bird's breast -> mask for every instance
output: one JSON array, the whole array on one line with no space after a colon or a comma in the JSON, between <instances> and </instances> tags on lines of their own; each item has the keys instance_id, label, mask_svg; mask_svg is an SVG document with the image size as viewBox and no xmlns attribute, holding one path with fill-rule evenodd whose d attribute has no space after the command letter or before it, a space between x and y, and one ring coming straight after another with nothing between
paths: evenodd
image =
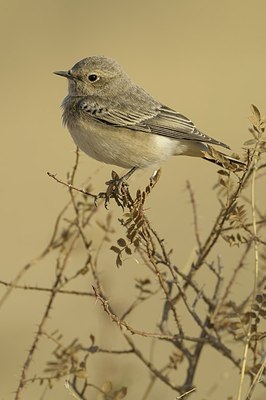
<instances>
[{"instance_id":1,"label":"bird's breast","mask_svg":"<svg viewBox=\"0 0 266 400\"><path fill-rule=\"evenodd\" d=\"M93 158L104 163L116 165L125 168L139 167L142 168L149 166L158 166L166 159L174 153L176 145L172 139L156 135L148 132L144 132L122 127L116 127L99 122L89 117L83 118L81 116L72 118L67 121L67 126L77 146L88 155Z\"/></svg>"}]
</instances>

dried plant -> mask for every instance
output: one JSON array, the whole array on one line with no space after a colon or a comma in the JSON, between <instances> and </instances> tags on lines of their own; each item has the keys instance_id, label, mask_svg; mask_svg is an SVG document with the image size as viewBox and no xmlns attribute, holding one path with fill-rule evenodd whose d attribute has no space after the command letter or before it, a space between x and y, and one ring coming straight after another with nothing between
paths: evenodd
<instances>
[{"instance_id":1,"label":"dried plant","mask_svg":"<svg viewBox=\"0 0 266 400\"><path fill-rule=\"evenodd\" d=\"M152 387L159 381L173 392L172 398L186 398L196 390L195 376L202 363L201 355L206 348L212 348L220 357L224 357L241 376L232 397L237 400L252 399L258 385L265 387L266 362L265 351L266 284L265 249L266 241L265 234L266 218L265 211L256 204L256 184L265 185L265 164L266 139L264 132L265 123L256 107L252 105L252 139L245 143L246 168L242 170L226 169L218 171L218 181L215 187L220 205L213 226L204 240L200 234L195 196L191 183L187 181L187 189L192 208L197 251L193 261L186 270L175 263L173 254L146 215L146 202L160 177L160 171L155 172L145 190L139 190L133 195L128 184L124 182L118 187L113 184L119 177L113 170L106 192L93 195L90 183L80 190L75 184L80 156L77 149L74 167L64 182L53 174L48 175L61 184L68 187L70 199L59 214L56 220L51 240L40 256L28 263L11 282L0 281L6 288L6 293L0 301L2 308L13 290L21 289L47 292L49 297L21 371L15 395L15 400L22 399L25 385L40 384L53 391L54 386L65 382L66 389L73 398L87 400L96 397L103 400L121 400L131 391L126 382L118 384L101 377L102 386L98 386L90 380L90 369L95 358L100 354L113 358L119 375L119 356L136 358L147 370L147 387L143 390L142 399L152 398ZM93 331L86 344L78 337L67 341L58 320L58 330L50 334L46 325L55 301L59 295L81 296L92 299L94 307L88 312L105 313L115 325L125 344L120 349L108 348L102 345ZM104 280L101 256L105 251L109 252L110 263L121 270L129 259L136 259L142 267L142 276L129 282L135 294L130 304L126 300L122 306L118 307L115 297L108 298L108 288ZM51 253L54 258L55 279L51 287L23 285L19 282L34 265L44 261ZM37 355L42 337L55 346L53 352L47 355L47 362L44 371L30 376L32 361ZM157 298L157 307L152 311L157 322L148 329L135 327L133 315L138 315L146 303ZM239 259L231 261L229 278L225 278L222 256L216 257L216 248L223 241L230 246L237 246ZM240 297L234 295L234 289L245 269L250 270L251 288ZM104 205L108 208L110 202L121 211L118 220L113 220L110 212L106 210L106 220L97 221L99 211ZM96 251L93 236L89 228L93 220L98 227L102 237ZM69 264L76 255L78 245L84 261L72 273ZM79 277L93 283L86 292L74 288ZM138 337L144 339L147 347L154 343L158 343L151 355L139 345ZM214 285L203 287L200 283L201 271L205 271ZM156 353L165 343L167 351L162 361L156 359ZM118 223L123 233L120 237L116 234ZM248 392L244 393L244 382L249 382Z\"/></svg>"}]
</instances>

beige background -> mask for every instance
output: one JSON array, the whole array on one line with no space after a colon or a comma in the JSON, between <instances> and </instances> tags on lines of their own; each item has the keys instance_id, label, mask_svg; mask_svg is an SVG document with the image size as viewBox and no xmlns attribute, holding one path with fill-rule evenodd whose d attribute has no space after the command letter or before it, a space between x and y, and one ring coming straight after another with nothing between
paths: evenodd
<instances>
[{"instance_id":1,"label":"beige background","mask_svg":"<svg viewBox=\"0 0 266 400\"><path fill-rule=\"evenodd\" d=\"M202 131L229 144L236 151L241 152L241 145L249 137L247 129L250 103L254 103L265 113L266 30L265 26L266 4L264 0L225 0L147 1L89 0L1 1L0 27L1 53L1 159L1 279L9 281L28 260L39 253L48 240L55 217L68 197L66 190L47 177L46 171L52 172L63 178L73 162L75 148L69 134L62 126L60 104L66 93L66 81L52 74L54 70L68 69L80 59L90 55L103 54L117 59L137 82L163 102L190 117ZM185 188L186 179L190 180L196 192L200 213L201 235L207 233L216 209L217 203L212 187L216 179L216 167L202 161L179 157L165 163L161 179L149 202L151 219L170 247L174 247L177 264L182 265L189 259L195 243L190 206ZM0 312L1 325L0 358L0 400L13 398L12 392L16 387L21 367L47 297L42 295L16 292ZM95 191L99 191L110 174L110 166L102 165L83 155L81 162L81 176L92 174ZM47 264L32 277L34 283L52 283L52 277L45 281ZM140 174L131 185L145 185L149 171ZM129 399L140 395L134 386L137 376L131 378ZM206 395L206 374L201 373L202 386L198 399ZM23 392L23 399L34 399L34 389ZM78 316L68 337L77 336ZM70 314L76 314L77 306L70 301L67 306ZM64 310L65 304L58 304L53 320ZM57 398L66 399L70 396L61 387ZM115 279L119 282L124 273L114 269ZM237 256L236 249L231 249L225 257ZM233 382L226 385L231 388L225 395L234 393ZM86 339L91 331L87 330L79 336ZM45 399L55 399L53 392L46 394ZM39 356L35 355L34 362L37 369ZM168 393L168 398L173 399L173 393ZM171 213L162 212L162 206ZM219 398L225 398L222 390ZM0 286L0 294L5 289Z\"/></svg>"}]
</instances>

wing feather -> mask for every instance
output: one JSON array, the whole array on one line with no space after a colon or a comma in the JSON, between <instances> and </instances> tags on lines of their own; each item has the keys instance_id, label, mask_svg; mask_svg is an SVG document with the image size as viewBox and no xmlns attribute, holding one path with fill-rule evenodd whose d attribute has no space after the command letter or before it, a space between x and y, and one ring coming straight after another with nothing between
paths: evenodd
<instances>
[{"instance_id":1,"label":"wing feather","mask_svg":"<svg viewBox=\"0 0 266 400\"><path fill-rule=\"evenodd\" d=\"M83 99L79 106L87 115L99 122L117 127L121 127L143 132L147 132L167 137L178 140L190 140L204 142L230 148L227 145L210 137L198 130L190 119L170 108L163 105L159 105L149 110L143 110L139 109L135 111L128 109L108 108L101 107L97 104L90 105Z\"/></svg>"}]
</instances>

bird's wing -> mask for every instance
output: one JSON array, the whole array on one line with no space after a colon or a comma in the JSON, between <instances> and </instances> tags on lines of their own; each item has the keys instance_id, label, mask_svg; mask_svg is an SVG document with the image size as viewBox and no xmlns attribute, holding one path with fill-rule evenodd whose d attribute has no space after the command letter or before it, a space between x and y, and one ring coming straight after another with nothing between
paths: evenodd
<instances>
[{"instance_id":1,"label":"bird's wing","mask_svg":"<svg viewBox=\"0 0 266 400\"><path fill-rule=\"evenodd\" d=\"M217 140L210 137L197 129L196 127L190 119L170 108L162 105L159 109L157 115L153 118L147 122L151 130L151 132L157 134L169 137L175 139L184 139L196 141L204 142L229 148L227 145Z\"/></svg>"},{"instance_id":2,"label":"bird's wing","mask_svg":"<svg viewBox=\"0 0 266 400\"><path fill-rule=\"evenodd\" d=\"M183 139L204 142L229 148L227 145L208 136L198 130L193 123L193 122L181 114L168 107L161 105L151 111L141 110L134 111L128 110L119 110L115 108L106 108L97 106L91 107L84 99L80 104L80 108L91 117L99 122L118 127L122 127L134 130L156 134L178 140Z\"/></svg>"}]
</instances>

